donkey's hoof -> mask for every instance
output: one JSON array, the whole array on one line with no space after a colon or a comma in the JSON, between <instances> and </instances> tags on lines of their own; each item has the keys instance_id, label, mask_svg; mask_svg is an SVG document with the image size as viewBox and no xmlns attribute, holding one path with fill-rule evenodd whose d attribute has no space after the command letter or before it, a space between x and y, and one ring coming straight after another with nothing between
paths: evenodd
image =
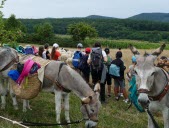
<instances>
[{"instance_id":1,"label":"donkey's hoof","mask_svg":"<svg viewBox=\"0 0 169 128\"><path fill-rule=\"evenodd\" d=\"M23 108L22 112L23 110L23 112L27 112L26 106L25 108Z\"/></svg>"},{"instance_id":2,"label":"donkey's hoof","mask_svg":"<svg viewBox=\"0 0 169 128\"><path fill-rule=\"evenodd\" d=\"M18 105L14 105L14 110L18 110L18 108L19 110Z\"/></svg>"},{"instance_id":3,"label":"donkey's hoof","mask_svg":"<svg viewBox=\"0 0 169 128\"><path fill-rule=\"evenodd\" d=\"M5 104L2 104L1 107L2 110L6 109L5 108Z\"/></svg>"},{"instance_id":4,"label":"donkey's hoof","mask_svg":"<svg viewBox=\"0 0 169 128\"><path fill-rule=\"evenodd\" d=\"M28 104L27 109L32 110L31 106L29 105Z\"/></svg>"}]
</instances>

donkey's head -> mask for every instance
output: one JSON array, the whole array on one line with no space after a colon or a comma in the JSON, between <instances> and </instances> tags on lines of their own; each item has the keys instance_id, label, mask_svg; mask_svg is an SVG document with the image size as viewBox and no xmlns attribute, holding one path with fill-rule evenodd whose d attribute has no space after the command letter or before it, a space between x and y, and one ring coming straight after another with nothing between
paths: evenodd
<instances>
[{"instance_id":1,"label":"donkey's head","mask_svg":"<svg viewBox=\"0 0 169 128\"><path fill-rule=\"evenodd\" d=\"M87 128L94 127L97 125L98 119L98 115L99 109L101 105L100 101L99 100L99 92L100 86L101 85L97 84L95 86L94 92L95 91L94 95L87 97L82 99L82 102L81 111L85 120L86 120L86 124L85 124Z\"/></svg>"},{"instance_id":2,"label":"donkey's head","mask_svg":"<svg viewBox=\"0 0 169 128\"><path fill-rule=\"evenodd\" d=\"M20 61L18 60L19 58L18 59L17 53L14 49L10 48L6 48L2 47L0 49L0 70L1 72L4 68L5 69L6 66L10 66L16 62Z\"/></svg>"},{"instance_id":3,"label":"donkey's head","mask_svg":"<svg viewBox=\"0 0 169 128\"><path fill-rule=\"evenodd\" d=\"M130 49L132 52L136 57L137 63L134 70L135 70L136 76L136 83L138 87L139 96L138 99L139 103L145 108L148 106L149 102L148 94L152 89L154 82L154 76L157 71L155 65L154 67L154 62L156 59L158 55L160 55L165 47L165 44L162 44L160 48L156 49L152 54L149 54L145 53L142 57L140 54L135 47L134 47L130 45Z\"/></svg>"}]
</instances>

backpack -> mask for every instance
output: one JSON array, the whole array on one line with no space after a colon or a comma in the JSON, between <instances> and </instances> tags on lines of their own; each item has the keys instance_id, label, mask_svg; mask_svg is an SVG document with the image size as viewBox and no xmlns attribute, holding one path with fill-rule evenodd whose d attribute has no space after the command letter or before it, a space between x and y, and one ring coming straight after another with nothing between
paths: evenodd
<instances>
[{"instance_id":1,"label":"backpack","mask_svg":"<svg viewBox=\"0 0 169 128\"><path fill-rule=\"evenodd\" d=\"M32 46L26 46L25 51L26 54L34 54L34 48L33 50Z\"/></svg>"},{"instance_id":2,"label":"backpack","mask_svg":"<svg viewBox=\"0 0 169 128\"><path fill-rule=\"evenodd\" d=\"M81 71L83 71L89 67L87 63L88 57L88 55L86 55L82 56L82 58L80 60L78 67Z\"/></svg>"},{"instance_id":3,"label":"backpack","mask_svg":"<svg viewBox=\"0 0 169 128\"><path fill-rule=\"evenodd\" d=\"M130 79L129 85L130 87L128 91L129 91L129 98L130 100L134 105L138 111L143 112L144 112L144 108L143 110L142 106L140 106L140 104L138 102L138 95L137 91L136 80L135 76L132 76L131 81Z\"/></svg>"},{"instance_id":4,"label":"backpack","mask_svg":"<svg viewBox=\"0 0 169 128\"><path fill-rule=\"evenodd\" d=\"M76 68L78 68L79 63L82 56L82 53L80 51L76 51L74 54L72 61L72 65Z\"/></svg>"},{"instance_id":5,"label":"backpack","mask_svg":"<svg viewBox=\"0 0 169 128\"><path fill-rule=\"evenodd\" d=\"M25 51L25 50L21 45L17 47L16 48L16 49L19 53L26 54Z\"/></svg>"},{"instance_id":6,"label":"backpack","mask_svg":"<svg viewBox=\"0 0 169 128\"><path fill-rule=\"evenodd\" d=\"M116 77L120 77L120 67L116 66L118 65L112 64L111 63L109 70L109 74L114 77L115 76Z\"/></svg>"},{"instance_id":7,"label":"backpack","mask_svg":"<svg viewBox=\"0 0 169 128\"><path fill-rule=\"evenodd\" d=\"M99 48L92 48L91 57L91 63L92 69L97 70L102 70L103 66L103 61L102 50L99 46Z\"/></svg>"}]
</instances>

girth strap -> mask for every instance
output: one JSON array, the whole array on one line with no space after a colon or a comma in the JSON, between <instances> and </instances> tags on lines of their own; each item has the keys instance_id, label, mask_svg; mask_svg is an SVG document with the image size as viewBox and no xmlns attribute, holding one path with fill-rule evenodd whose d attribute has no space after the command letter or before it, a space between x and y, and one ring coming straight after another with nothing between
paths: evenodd
<instances>
[{"instance_id":1,"label":"girth strap","mask_svg":"<svg viewBox=\"0 0 169 128\"><path fill-rule=\"evenodd\" d=\"M56 84L59 89L63 91L68 93L71 92L70 90L63 87L58 80L55 81L51 79L52 78L45 75L44 76L44 77ZM61 70L64 65L68 65L65 63L61 63L59 67L58 76L58 78Z\"/></svg>"}]
</instances>

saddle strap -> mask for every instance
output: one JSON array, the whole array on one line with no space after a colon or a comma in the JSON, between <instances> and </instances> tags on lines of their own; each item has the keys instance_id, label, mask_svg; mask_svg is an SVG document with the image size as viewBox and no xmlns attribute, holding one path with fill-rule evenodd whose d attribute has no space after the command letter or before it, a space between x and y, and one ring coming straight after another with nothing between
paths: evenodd
<instances>
[{"instance_id":1,"label":"saddle strap","mask_svg":"<svg viewBox=\"0 0 169 128\"><path fill-rule=\"evenodd\" d=\"M59 89L63 91L68 93L71 92L70 90L65 88L60 84L59 80L53 81L55 80L50 79L53 78L45 75L44 76L44 77L56 84ZM64 65L68 65L65 63L61 63L59 67L58 76L58 78L61 70Z\"/></svg>"}]
</instances>

